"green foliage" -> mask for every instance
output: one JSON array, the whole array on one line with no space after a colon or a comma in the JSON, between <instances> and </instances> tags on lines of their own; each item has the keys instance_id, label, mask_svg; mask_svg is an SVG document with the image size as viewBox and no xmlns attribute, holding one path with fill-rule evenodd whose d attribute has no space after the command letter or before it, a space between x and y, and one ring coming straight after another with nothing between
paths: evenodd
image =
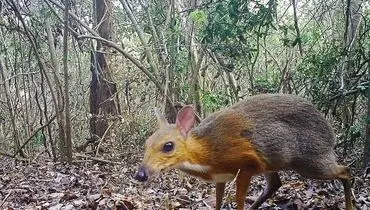
<instances>
[{"instance_id":1,"label":"green foliage","mask_svg":"<svg viewBox=\"0 0 370 210\"><path fill-rule=\"evenodd\" d=\"M202 103L206 111L212 112L216 110L218 110L223 107L225 107L230 104L230 102L227 95L226 95L222 92L218 92L202 91Z\"/></svg>"},{"instance_id":2,"label":"green foliage","mask_svg":"<svg viewBox=\"0 0 370 210\"><path fill-rule=\"evenodd\" d=\"M320 34L318 30L311 30L307 32L302 34L301 37L302 44L307 44L314 43L320 39L321 38Z\"/></svg>"},{"instance_id":3,"label":"green foliage","mask_svg":"<svg viewBox=\"0 0 370 210\"><path fill-rule=\"evenodd\" d=\"M267 4L262 4L257 1L231 0L226 1L221 1L206 9L205 12L208 18L207 24L202 30L201 35L203 38L203 42L209 45L213 51L226 55L231 58L244 57L247 53L252 53L256 50L251 43L253 43L255 38L264 36L269 28L273 27L274 1L270 0Z\"/></svg>"},{"instance_id":4,"label":"green foliage","mask_svg":"<svg viewBox=\"0 0 370 210\"><path fill-rule=\"evenodd\" d=\"M307 89L308 93L313 99L313 101L321 102L325 102L328 97L328 95L332 95L332 93L323 91L327 89L330 91L336 92L338 90L339 82L335 80L337 78L333 76L333 72L336 72L342 56L339 46L328 46L319 51L310 51L307 55L303 60L298 66L294 76L298 81L306 81L305 83L310 86Z\"/></svg>"},{"instance_id":5,"label":"green foliage","mask_svg":"<svg viewBox=\"0 0 370 210\"><path fill-rule=\"evenodd\" d=\"M351 139L353 139L358 138L362 136L362 132L364 129L364 125L362 124L356 124L352 125L349 129L349 134Z\"/></svg>"},{"instance_id":6,"label":"green foliage","mask_svg":"<svg viewBox=\"0 0 370 210\"><path fill-rule=\"evenodd\" d=\"M207 20L207 16L205 12L201 10L195 10L190 13L190 16L194 22L198 27L204 26L206 24Z\"/></svg>"},{"instance_id":7,"label":"green foliage","mask_svg":"<svg viewBox=\"0 0 370 210\"><path fill-rule=\"evenodd\" d=\"M253 94L274 93L278 92L278 89L279 85L277 82L277 80L269 79L270 78L260 77L262 78L257 78L255 81L253 92Z\"/></svg>"},{"instance_id":8,"label":"green foliage","mask_svg":"<svg viewBox=\"0 0 370 210\"><path fill-rule=\"evenodd\" d=\"M45 139L46 140L44 135L42 131L41 130L37 132L34 138L34 144L37 146L41 146L45 143Z\"/></svg>"}]
</instances>

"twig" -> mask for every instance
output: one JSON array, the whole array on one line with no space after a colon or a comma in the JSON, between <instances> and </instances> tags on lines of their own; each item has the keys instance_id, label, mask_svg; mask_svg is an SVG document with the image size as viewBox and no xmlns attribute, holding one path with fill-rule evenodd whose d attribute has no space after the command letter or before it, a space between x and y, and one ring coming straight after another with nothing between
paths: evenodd
<instances>
[{"instance_id":1,"label":"twig","mask_svg":"<svg viewBox=\"0 0 370 210\"><path fill-rule=\"evenodd\" d=\"M100 162L105 163L112 164L116 164L120 165L123 163L119 162L118 162L106 160L103 159L90 156L88 156L81 154L73 154L77 157L85 158Z\"/></svg>"},{"instance_id":2,"label":"twig","mask_svg":"<svg viewBox=\"0 0 370 210\"><path fill-rule=\"evenodd\" d=\"M221 2L221 0L213 2L212 1L207 3L205 3L191 8L187 8L181 11L178 12L181 13L186 13L194 11L200 9L207 8Z\"/></svg>"},{"instance_id":3,"label":"twig","mask_svg":"<svg viewBox=\"0 0 370 210\"><path fill-rule=\"evenodd\" d=\"M3 200L0 205L1 208L3 205L10 195L12 193L13 189L10 189L9 193L7 194Z\"/></svg>"},{"instance_id":4,"label":"twig","mask_svg":"<svg viewBox=\"0 0 370 210\"><path fill-rule=\"evenodd\" d=\"M41 72L36 71L38 72L31 72L21 73L11 76L7 78L6 79L4 82L0 83L0 85L4 85L5 82L8 82L13 79L19 76L30 75L37 74Z\"/></svg>"},{"instance_id":5,"label":"twig","mask_svg":"<svg viewBox=\"0 0 370 210\"><path fill-rule=\"evenodd\" d=\"M203 199L202 202L206 207L211 208L211 206L207 204L207 201L206 203Z\"/></svg>"},{"instance_id":6,"label":"twig","mask_svg":"<svg viewBox=\"0 0 370 210\"><path fill-rule=\"evenodd\" d=\"M117 123L115 122L114 122L108 126L104 133L102 137L100 138L99 143L97 147L95 156L98 156L99 150L100 147L102 143L105 138L105 137L113 125Z\"/></svg>"},{"instance_id":7,"label":"twig","mask_svg":"<svg viewBox=\"0 0 370 210\"><path fill-rule=\"evenodd\" d=\"M33 162L37 159L38 159L40 155L41 155L48 150L45 149L44 150L40 152L33 158L31 162Z\"/></svg>"},{"instance_id":8,"label":"twig","mask_svg":"<svg viewBox=\"0 0 370 210\"><path fill-rule=\"evenodd\" d=\"M370 176L370 164L364 171L364 177L367 177L369 173Z\"/></svg>"},{"instance_id":9,"label":"twig","mask_svg":"<svg viewBox=\"0 0 370 210\"><path fill-rule=\"evenodd\" d=\"M55 180L49 179L34 179L30 178L32 179L28 179L29 181L42 182L52 182Z\"/></svg>"},{"instance_id":10,"label":"twig","mask_svg":"<svg viewBox=\"0 0 370 210\"><path fill-rule=\"evenodd\" d=\"M229 197L231 192L230 193L231 188L235 183L239 175L240 171L240 169L239 169L234 179L229 183L225 189L226 192L227 190L227 192L225 197ZM222 203L223 205L223 202Z\"/></svg>"},{"instance_id":11,"label":"twig","mask_svg":"<svg viewBox=\"0 0 370 210\"><path fill-rule=\"evenodd\" d=\"M30 136L29 137L18 150L12 157L16 157L19 152L23 150L22 149L26 146L24 145L27 145L29 141L31 141L34 136L41 130L46 127L51 123L53 122L56 117L56 115L52 116L46 124L42 126L35 130L35 132Z\"/></svg>"},{"instance_id":12,"label":"twig","mask_svg":"<svg viewBox=\"0 0 370 210\"><path fill-rule=\"evenodd\" d=\"M350 95L361 91L360 90L358 87L364 85L369 85L369 82L362 82L364 83L360 83L353 87L349 90L345 92L342 92L330 98L329 97L329 101L331 101L340 97Z\"/></svg>"},{"instance_id":13,"label":"twig","mask_svg":"<svg viewBox=\"0 0 370 210\"><path fill-rule=\"evenodd\" d=\"M101 191L107 186L109 181L110 181L110 177L107 177L109 178L105 181L104 185L100 188L100 192Z\"/></svg>"}]
</instances>

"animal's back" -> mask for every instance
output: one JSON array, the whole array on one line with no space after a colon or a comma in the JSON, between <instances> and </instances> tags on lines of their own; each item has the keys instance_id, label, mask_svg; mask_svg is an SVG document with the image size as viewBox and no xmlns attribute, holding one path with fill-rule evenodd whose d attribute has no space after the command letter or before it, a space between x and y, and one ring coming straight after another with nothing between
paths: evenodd
<instances>
[{"instance_id":1,"label":"animal's back","mask_svg":"<svg viewBox=\"0 0 370 210\"><path fill-rule=\"evenodd\" d=\"M310 171L310 168L320 168L327 163L331 163L336 160L333 152L334 136L332 129L320 112L308 101L298 96L285 94L265 94L251 97L228 108L215 113L203 120L193 131L199 137L214 142L218 150L228 151L230 147L237 146L237 141L250 141L255 148L266 161L270 170L287 168L304 170L299 172L309 175L318 171ZM308 171L302 168L302 163L308 167Z\"/></svg>"}]
</instances>

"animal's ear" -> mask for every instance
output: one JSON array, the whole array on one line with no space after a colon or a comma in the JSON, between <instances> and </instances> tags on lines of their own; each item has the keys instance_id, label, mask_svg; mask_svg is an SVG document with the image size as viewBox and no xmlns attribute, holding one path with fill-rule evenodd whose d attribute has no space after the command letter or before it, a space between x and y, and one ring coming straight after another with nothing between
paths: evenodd
<instances>
[{"instance_id":1,"label":"animal's ear","mask_svg":"<svg viewBox=\"0 0 370 210\"><path fill-rule=\"evenodd\" d=\"M155 116L156 116L159 128L163 127L169 124L168 123L168 122L164 115L162 114L159 108L155 107L154 110Z\"/></svg>"},{"instance_id":2,"label":"animal's ear","mask_svg":"<svg viewBox=\"0 0 370 210\"><path fill-rule=\"evenodd\" d=\"M180 130L182 134L182 135L186 136L195 123L195 112L193 108L189 105L185 106L178 112L176 119L176 124L177 126Z\"/></svg>"}]
</instances>

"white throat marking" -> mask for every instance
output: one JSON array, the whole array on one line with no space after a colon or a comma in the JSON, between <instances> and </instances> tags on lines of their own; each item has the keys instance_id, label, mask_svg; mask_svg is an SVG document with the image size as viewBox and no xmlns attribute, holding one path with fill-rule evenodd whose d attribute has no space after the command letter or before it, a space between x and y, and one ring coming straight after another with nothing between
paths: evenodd
<instances>
[{"instance_id":1,"label":"white throat marking","mask_svg":"<svg viewBox=\"0 0 370 210\"><path fill-rule=\"evenodd\" d=\"M182 163L176 168L181 169L192 171L203 173L209 172L208 171L212 168L209 166L197 164L194 164L190 163L187 161L186 161Z\"/></svg>"}]
</instances>

